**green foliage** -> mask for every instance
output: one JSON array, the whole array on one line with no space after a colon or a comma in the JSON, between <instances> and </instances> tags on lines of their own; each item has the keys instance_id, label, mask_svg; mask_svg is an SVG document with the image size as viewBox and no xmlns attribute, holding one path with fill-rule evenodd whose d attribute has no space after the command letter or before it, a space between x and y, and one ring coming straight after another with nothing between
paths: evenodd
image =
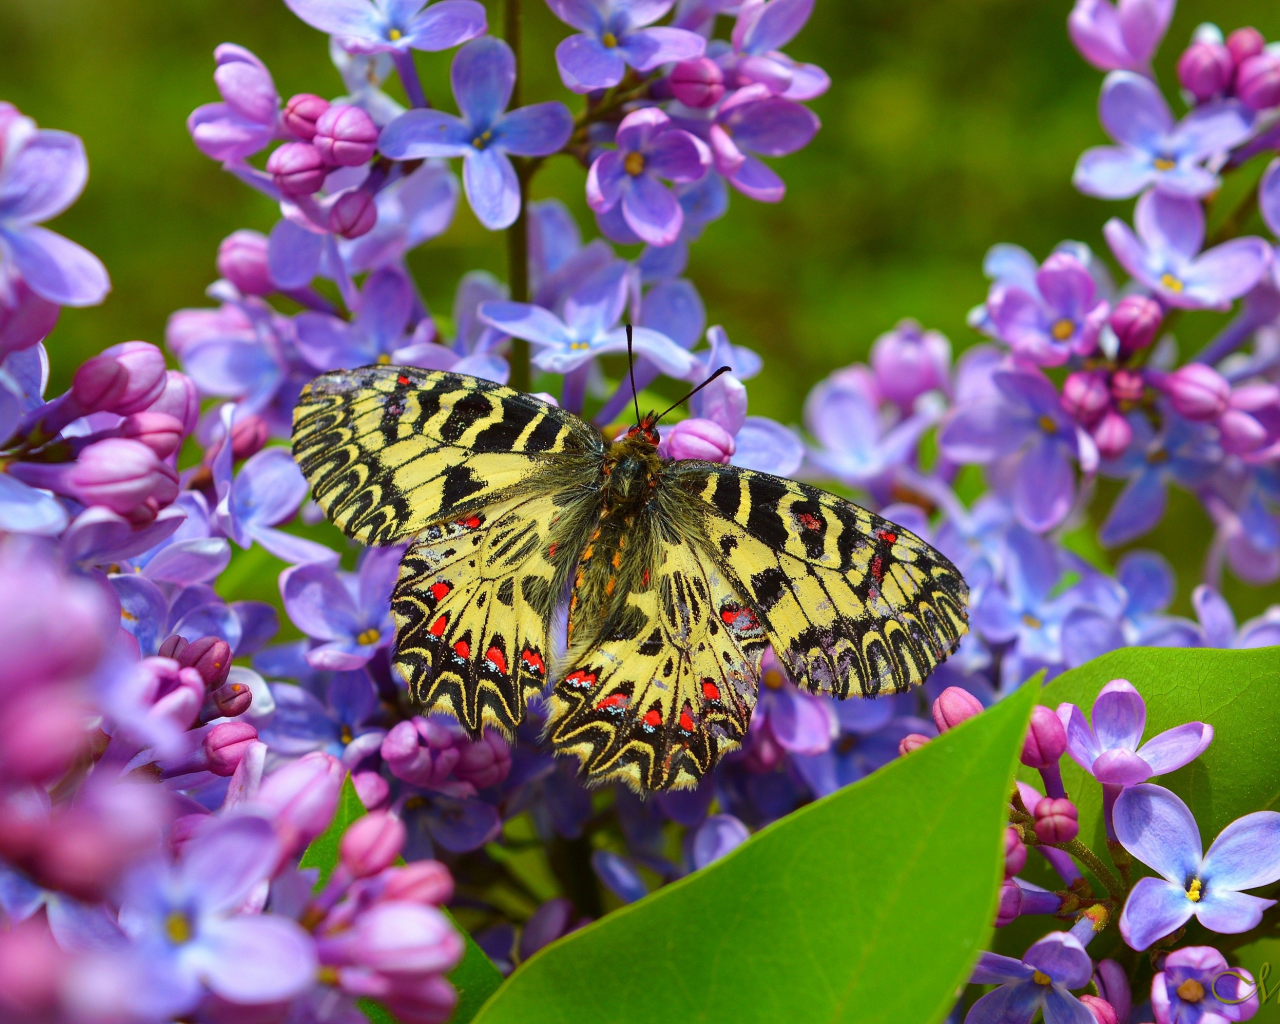
<instances>
[{"instance_id":1,"label":"green foliage","mask_svg":"<svg viewBox=\"0 0 1280 1024\"><path fill-rule=\"evenodd\" d=\"M1035 692L1031 686L922 749L761 831L723 860L544 949L514 974L476 1019L481 1024L605 1021L627 1024L709 1021L788 1021L929 1022L944 1019L989 933L1001 874L1003 821L1013 772Z\"/></svg>"},{"instance_id":2,"label":"green foliage","mask_svg":"<svg viewBox=\"0 0 1280 1024\"><path fill-rule=\"evenodd\" d=\"M319 869L317 890L325 884L340 860L340 845L342 836L351 823L364 815L366 811L354 787L349 773L344 779L337 809L329 825L323 833L316 837L304 852L299 865L301 869Z\"/></svg>"}]
</instances>

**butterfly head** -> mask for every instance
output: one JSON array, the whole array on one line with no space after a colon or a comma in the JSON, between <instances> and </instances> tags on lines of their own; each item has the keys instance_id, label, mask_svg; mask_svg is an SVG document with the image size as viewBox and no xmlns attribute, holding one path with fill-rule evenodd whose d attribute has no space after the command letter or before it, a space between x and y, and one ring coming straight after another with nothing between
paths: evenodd
<instances>
[{"instance_id":1,"label":"butterfly head","mask_svg":"<svg viewBox=\"0 0 1280 1024\"><path fill-rule=\"evenodd\" d=\"M638 425L629 428L626 435L629 440L640 440L656 448L660 442L660 436L656 428L656 416L651 412L642 418Z\"/></svg>"}]
</instances>

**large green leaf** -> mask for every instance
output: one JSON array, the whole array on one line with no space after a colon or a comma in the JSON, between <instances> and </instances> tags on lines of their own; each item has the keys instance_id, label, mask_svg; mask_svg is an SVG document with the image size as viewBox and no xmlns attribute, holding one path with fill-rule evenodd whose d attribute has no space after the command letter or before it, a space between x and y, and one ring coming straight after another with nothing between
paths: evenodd
<instances>
[{"instance_id":1,"label":"large green leaf","mask_svg":"<svg viewBox=\"0 0 1280 1024\"><path fill-rule=\"evenodd\" d=\"M1035 690L1028 688L908 757L772 825L717 863L546 948L520 968L478 1015L477 1024L736 1022L935 1022L945 1017L990 931L1002 862L1001 825Z\"/></svg>"},{"instance_id":2,"label":"large green leaf","mask_svg":"<svg viewBox=\"0 0 1280 1024\"><path fill-rule=\"evenodd\" d=\"M459 1000L449 1024L467 1024L503 981L501 973L465 930L453 922L466 941L463 959L447 976L458 992ZM344 781L337 811L328 828L310 844L301 859L300 867L320 869L320 877L317 886L322 886L339 862L341 837L350 824L366 813L349 775ZM395 1024L395 1019L380 1005L370 1000L361 1000L361 1007L366 1016L376 1024ZM447 909L441 908L452 919Z\"/></svg>"}]
</instances>

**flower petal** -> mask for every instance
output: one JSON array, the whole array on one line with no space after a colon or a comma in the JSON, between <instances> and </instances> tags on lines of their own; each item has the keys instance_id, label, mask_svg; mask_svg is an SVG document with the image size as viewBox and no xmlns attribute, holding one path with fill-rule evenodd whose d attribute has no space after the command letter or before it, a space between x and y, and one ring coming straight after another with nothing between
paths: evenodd
<instances>
[{"instance_id":1,"label":"flower petal","mask_svg":"<svg viewBox=\"0 0 1280 1024\"><path fill-rule=\"evenodd\" d=\"M1151 153L1157 153L1174 126L1173 117L1163 96L1153 81L1143 75L1127 71L1113 71L1104 81L1099 103L1099 117L1105 130L1118 142Z\"/></svg>"},{"instance_id":2,"label":"flower petal","mask_svg":"<svg viewBox=\"0 0 1280 1024\"><path fill-rule=\"evenodd\" d=\"M214 994L235 1004L257 1004L283 1002L302 992L313 983L318 966L314 940L294 921L276 914L249 915L245 914L206 925L201 931L199 945L203 954L199 968L202 978Z\"/></svg>"},{"instance_id":3,"label":"flower petal","mask_svg":"<svg viewBox=\"0 0 1280 1024\"><path fill-rule=\"evenodd\" d=\"M1210 888L1199 903L1193 905L1195 915L1201 924L1213 931L1226 934L1236 934L1248 931L1259 924L1265 911L1276 904L1275 900L1260 898L1248 894L1226 890L1214 891Z\"/></svg>"},{"instance_id":4,"label":"flower petal","mask_svg":"<svg viewBox=\"0 0 1280 1024\"><path fill-rule=\"evenodd\" d=\"M1131 947L1139 951L1147 949L1156 940L1176 930L1190 919L1197 906L1187 899L1181 885L1155 878L1144 877L1135 884L1122 911L1119 924L1122 936Z\"/></svg>"},{"instance_id":5,"label":"flower petal","mask_svg":"<svg viewBox=\"0 0 1280 1024\"><path fill-rule=\"evenodd\" d=\"M1074 668L1100 655L1125 646L1125 639L1123 633L1114 617L1105 615L1091 607L1073 609L1063 621L1061 626L1062 648L1067 666Z\"/></svg>"},{"instance_id":6,"label":"flower petal","mask_svg":"<svg viewBox=\"0 0 1280 1024\"><path fill-rule=\"evenodd\" d=\"M1075 493L1075 479L1073 470L1063 446L1051 438L1042 436L1035 439L1022 456L1014 486L1014 510L1018 521L1029 529L1040 532L1050 529L1062 521L1070 510Z\"/></svg>"},{"instance_id":7,"label":"flower petal","mask_svg":"<svg viewBox=\"0 0 1280 1024\"><path fill-rule=\"evenodd\" d=\"M761 54L778 49L793 39L805 25L813 10L814 0L771 0L752 21L747 29L735 41L739 50L749 54Z\"/></svg>"},{"instance_id":8,"label":"flower petal","mask_svg":"<svg viewBox=\"0 0 1280 1024\"><path fill-rule=\"evenodd\" d=\"M1141 784L1124 790L1117 799L1113 812L1113 821L1117 838L1132 855L1158 872L1178 888L1180 898L1186 899L1181 887L1198 874L1201 867L1201 845L1198 827L1190 811L1182 800L1170 791L1152 784Z\"/></svg>"},{"instance_id":9,"label":"flower petal","mask_svg":"<svg viewBox=\"0 0 1280 1024\"><path fill-rule=\"evenodd\" d=\"M454 95L464 119L477 131L492 127L508 105L514 86L516 73L514 56L509 45L501 39L493 36L485 36L468 43L459 50L453 61L451 69L451 82Z\"/></svg>"},{"instance_id":10,"label":"flower petal","mask_svg":"<svg viewBox=\"0 0 1280 1024\"><path fill-rule=\"evenodd\" d=\"M1201 872L1211 892L1223 888L1235 890L1250 889L1269 884L1280 879L1280 813L1272 811L1259 811L1241 817L1222 830L1205 855Z\"/></svg>"},{"instance_id":11,"label":"flower petal","mask_svg":"<svg viewBox=\"0 0 1280 1024\"><path fill-rule=\"evenodd\" d=\"M1249 237L1233 239L1206 251L1183 272L1182 279L1186 297L1205 307L1221 307L1253 289L1271 267L1273 257L1270 245L1260 238Z\"/></svg>"},{"instance_id":12,"label":"flower petal","mask_svg":"<svg viewBox=\"0 0 1280 1024\"><path fill-rule=\"evenodd\" d=\"M780 202L785 194L785 184L779 175L770 167L753 155L748 155L738 170L728 179L734 188L750 198L763 202Z\"/></svg>"},{"instance_id":13,"label":"flower petal","mask_svg":"<svg viewBox=\"0 0 1280 1024\"><path fill-rule=\"evenodd\" d=\"M628 178L621 156L616 151L609 151L602 154L590 165L586 186L586 193L588 204L595 213L604 213L614 208L622 197Z\"/></svg>"},{"instance_id":14,"label":"flower petal","mask_svg":"<svg viewBox=\"0 0 1280 1024\"><path fill-rule=\"evenodd\" d=\"M1166 500L1166 485L1160 472L1143 469L1131 478L1111 508L1099 535L1100 540L1105 546L1112 547L1131 541L1153 529L1163 516Z\"/></svg>"},{"instance_id":15,"label":"flower petal","mask_svg":"<svg viewBox=\"0 0 1280 1024\"><path fill-rule=\"evenodd\" d=\"M1157 190L1150 190L1141 197L1135 207L1134 224L1138 234L1148 248L1157 252L1166 252L1189 262L1199 251L1204 242L1205 218L1202 205L1197 199L1173 195Z\"/></svg>"},{"instance_id":16,"label":"flower petal","mask_svg":"<svg viewBox=\"0 0 1280 1024\"><path fill-rule=\"evenodd\" d=\"M669 245L678 237L683 221L683 213L679 202L668 188L646 173L633 177L630 188L623 194L621 204L623 215L629 227L642 239L652 245Z\"/></svg>"},{"instance_id":17,"label":"flower petal","mask_svg":"<svg viewBox=\"0 0 1280 1024\"><path fill-rule=\"evenodd\" d=\"M1047 1024L1096 1024L1097 1019L1088 1007L1080 1000L1062 987L1054 985L1045 997L1044 1020Z\"/></svg>"},{"instance_id":18,"label":"flower petal","mask_svg":"<svg viewBox=\"0 0 1280 1024\"><path fill-rule=\"evenodd\" d=\"M461 118L436 110L413 109L402 114L383 129L379 137L378 146L381 153L394 159L414 159L432 157L453 157L465 155L471 147L472 130Z\"/></svg>"},{"instance_id":19,"label":"flower petal","mask_svg":"<svg viewBox=\"0 0 1280 1024\"><path fill-rule=\"evenodd\" d=\"M303 21L315 28L332 35L359 37L377 35L377 10L369 0L285 0L288 7Z\"/></svg>"},{"instance_id":20,"label":"flower petal","mask_svg":"<svg viewBox=\"0 0 1280 1024\"><path fill-rule=\"evenodd\" d=\"M507 155L495 147L468 152L464 161L463 173L464 187L468 201L480 222L490 230L502 230L514 223L520 213L520 186L513 167Z\"/></svg>"},{"instance_id":21,"label":"flower petal","mask_svg":"<svg viewBox=\"0 0 1280 1024\"><path fill-rule=\"evenodd\" d=\"M1214 736L1213 726L1199 722L1192 722L1161 732L1139 748L1137 753L1151 768L1154 775L1169 773L1191 762L1207 749Z\"/></svg>"},{"instance_id":22,"label":"flower petal","mask_svg":"<svg viewBox=\"0 0 1280 1024\"><path fill-rule=\"evenodd\" d=\"M28 226L15 230L0 230L0 249L6 248L29 288L42 298L60 305L76 307L94 305L104 300L112 285L103 263L87 249L57 233L42 227Z\"/></svg>"},{"instance_id":23,"label":"flower petal","mask_svg":"<svg viewBox=\"0 0 1280 1024\"><path fill-rule=\"evenodd\" d=\"M558 44L555 51L557 66L565 86L576 93L586 93L595 89L608 88L620 82L626 70L626 63L616 48L607 48L597 39L590 35L580 34L567 37Z\"/></svg>"},{"instance_id":24,"label":"flower petal","mask_svg":"<svg viewBox=\"0 0 1280 1024\"><path fill-rule=\"evenodd\" d=\"M1173 150L1185 158L1202 159L1230 149L1247 139L1253 130L1253 119L1247 108L1237 100L1228 100L1198 106L1177 125L1170 140Z\"/></svg>"},{"instance_id":25,"label":"flower petal","mask_svg":"<svg viewBox=\"0 0 1280 1024\"><path fill-rule=\"evenodd\" d=\"M487 18L484 6L476 0L441 0L429 6L412 20L405 35L405 41L414 49L431 52L450 49L483 34L487 28Z\"/></svg>"},{"instance_id":26,"label":"flower petal","mask_svg":"<svg viewBox=\"0 0 1280 1024\"><path fill-rule=\"evenodd\" d=\"M1236 625L1234 614L1225 599L1214 589L1206 585L1200 585L1193 591L1192 602L1205 635L1207 645L1211 647L1230 648L1235 647Z\"/></svg>"},{"instance_id":27,"label":"flower petal","mask_svg":"<svg viewBox=\"0 0 1280 1024\"><path fill-rule=\"evenodd\" d=\"M574 28L584 32L603 33L603 22L599 8L589 0L548 0L548 5L557 18Z\"/></svg>"},{"instance_id":28,"label":"flower petal","mask_svg":"<svg viewBox=\"0 0 1280 1024\"><path fill-rule=\"evenodd\" d=\"M202 915L218 915L235 909L258 883L272 875L281 852L279 842L269 820L254 816L244 816L222 820L201 834L184 848L179 868L181 892L184 897L196 900Z\"/></svg>"},{"instance_id":29,"label":"flower petal","mask_svg":"<svg viewBox=\"0 0 1280 1024\"><path fill-rule=\"evenodd\" d=\"M295 566L281 573L279 584L284 607L291 620L302 632L315 639L326 641L353 640L361 625L362 619L349 592L332 568L313 564Z\"/></svg>"},{"instance_id":30,"label":"flower petal","mask_svg":"<svg viewBox=\"0 0 1280 1024\"><path fill-rule=\"evenodd\" d=\"M479 308L479 319L500 330L538 345L567 349L572 340L566 325L548 310L526 303L502 302L485 302Z\"/></svg>"},{"instance_id":31,"label":"flower petal","mask_svg":"<svg viewBox=\"0 0 1280 1024\"><path fill-rule=\"evenodd\" d=\"M1258 186L1258 202L1260 211L1269 230L1276 235L1280 235L1280 157L1269 164Z\"/></svg>"},{"instance_id":32,"label":"flower petal","mask_svg":"<svg viewBox=\"0 0 1280 1024\"><path fill-rule=\"evenodd\" d=\"M1091 713L1093 728L1104 751L1119 748L1136 751L1145 728L1146 716L1145 703L1135 688L1125 680L1113 680L1104 686L1095 700Z\"/></svg>"},{"instance_id":33,"label":"flower petal","mask_svg":"<svg viewBox=\"0 0 1280 1024\"><path fill-rule=\"evenodd\" d=\"M1079 941L1068 932L1051 932L1029 948L1023 958L1025 964L1049 976L1055 984L1069 989L1082 987L1088 983L1092 975L1092 962Z\"/></svg>"},{"instance_id":34,"label":"flower petal","mask_svg":"<svg viewBox=\"0 0 1280 1024\"><path fill-rule=\"evenodd\" d=\"M683 29L665 26L628 31L617 48L626 62L641 72L648 72L666 63L695 59L702 56L706 47L706 40L696 33Z\"/></svg>"},{"instance_id":35,"label":"flower petal","mask_svg":"<svg viewBox=\"0 0 1280 1024\"><path fill-rule=\"evenodd\" d=\"M1004 985L983 996L974 1003L965 1018L966 1024L1029 1024L1040 1008L1047 992L1045 987L1030 981L1022 981Z\"/></svg>"},{"instance_id":36,"label":"flower petal","mask_svg":"<svg viewBox=\"0 0 1280 1024\"><path fill-rule=\"evenodd\" d=\"M268 448L250 457L241 468L234 480L231 503L235 517L245 523L274 525L292 516L306 497L308 486L289 451L282 448Z\"/></svg>"},{"instance_id":37,"label":"flower petal","mask_svg":"<svg viewBox=\"0 0 1280 1024\"><path fill-rule=\"evenodd\" d=\"M557 102L544 102L520 108L503 117L494 127L494 138L506 151L515 155L532 157L549 155L561 149L572 135L574 122L572 115L564 104Z\"/></svg>"},{"instance_id":38,"label":"flower petal","mask_svg":"<svg viewBox=\"0 0 1280 1024\"><path fill-rule=\"evenodd\" d=\"M1100 783L1121 786L1130 786L1144 782L1154 774L1149 764L1134 752L1123 748L1115 748L1104 751L1092 765L1092 774Z\"/></svg>"},{"instance_id":39,"label":"flower petal","mask_svg":"<svg viewBox=\"0 0 1280 1024\"><path fill-rule=\"evenodd\" d=\"M1078 191L1097 198L1120 199L1136 195L1156 179L1156 174L1151 158L1145 152L1129 147L1098 146L1088 149L1079 157L1072 176L1072 183Z\"/></svg>"},{"instance_id":40,"label":"flower petal","mask_svg":"<svg viewBox=\"0 0 1280 1024\"><path fill-rule=\"evenodd\" d=\"M39 130L30 137L14 158L6 162L4 175L0 180L0 220L23 226L39 223L53 218L68 208L82 192L88 177L88 164L82 140L71 133L52 130Z\"/></svg>"}]
</instances>

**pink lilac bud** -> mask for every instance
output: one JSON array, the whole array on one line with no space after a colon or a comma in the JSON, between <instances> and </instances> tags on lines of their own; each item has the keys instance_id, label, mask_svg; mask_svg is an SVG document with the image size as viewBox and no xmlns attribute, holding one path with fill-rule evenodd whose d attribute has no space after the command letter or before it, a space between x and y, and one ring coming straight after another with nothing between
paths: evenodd
<instances>
[{"instance_id":1,"label":"pink lilac bud","mask_svg":"<svg viewBox=\"0 0 1280 1024\"><path fill-rule=\"evenodd\" d=\"M399 855L406 839L406 827L399 817L389 812L381 811L368 814L354 822L343 835L340 845L340 851L342 862L355 878L362 878L374 875L392 866Z\"/></svg>"},{"instance_id":2,"label":"pink lilac bud","mask_svg":"<svg viewBox=\"0 0 1280 1024\"><path fill-rule=\"evenodd\" d=\"M129 382L124 394L109 410L123 416L149 408L160 396L167 384L167 370L163 354L155 345L140 341L129 341L106 348L103 354L113 357L125 367L129 374Z\"/></svg>"},{"instance_id":3,"label":"pink lilac bud","mask_svg":"<svg viewBox=\"0 0 1280 1024\"><path fill-rule=\"evenodd\" d=\"M329 102L319 96L305 93L292 96L285 105L282 117L283 124L291 133L301 140L311 142L316 132L316 122L330 107Z\"/></svg>"},{"instance_id":4,"label":"pink lilac bud","mask_svg":"<svg viewBox=\"0 0 1280 1024\"><path fill-rule=\"evenodd\" d=\"M1098 372L1078 371L1068 375L1064 382L1060 401L1063 408L1073 419L1086 426L1093 424L1110 408L1111 395L1104 375Z\"/></svg>"},{"instance_id":5,"label":"pink lilac bud","mask_svg":"<svg viewBox=\"0 0 1280 1024\"><path fill-rule=\"evenodd\" d=\"M436 860L421 860L404 866L392 868L385 873L380 898L389 901L404 901L435 905L445 905L451 898L454 886L451 874L445 865Z\"/></svg>"},{"instance_id":6,"label":"pink lilac bud","mask_svg":"<svg viewBox=\"0 0 1280 1024\"><path fill-rule=\"evenodd\" d=\"M1118 369L1112 373L1110 381L1111 392L1114 399L1119 402L1138 402L1142 400L1146 385L1144 377L1139 371L1124 369Z\"/></svg>"},{"instance_id":7,"label":"pink lilac bud","mask_svg":"<svg viewBox=\"0 0 1280 1024\"><path fill-rule=\"evenodd\" d=\"M117 436L133 439L147 446L160 459L166 458L179 448L184 437L183 422L165 413L148 410L143 412L132 414L124 419L117 429Z\"/></svg>"},{"instance_id":8,"label":"pink lilac bud","mask_svg":"<svg viewBox=\"0 0 1280 1024\"><path fill-rule=\"evenodd\" d=\"M1233 62L1237 67L1245 60L1262 52L1266 44L1265 39L1257 29L1252 27L1242 27L1231 32L1226 39L1226 46L1231 55Z\"/></svg>"},{"instance_id":9,"label":"pink lilac bud","mask_svg":"<svg viewBox=\"0 0 1280 1024\"><path fill-rule=\"evenodd\" d=\"M1125 417L1116 412L1112 411L1106 414L1093 429L1091 433L1101 458L1108 460L1117 458L1125 452L1132 440L1133 434L1132 428Z\"/></svg>"},{"instance_id":10,"label":"pink lilac bud","mask_svg":"<svg viewBox=\"0 0 1280 1024\"><path fill-rule=\"evenodd\" d=\"M1020 916L1022 900L1022 890L1012 878L1006 878L1003 882L1000 890L995 927L1005 927Z\"/></svg>"},{"instance_id":11,"label":"pink lilac bud","mask_svg":"<svg viewBox=\"0 0 1280 1024\"><path fill-rule=\"evenodd\" d=\"M723 70L713 60L705 57L677 63L669 77L670 88L674 97L685 106L698 109L714 106L723 96L725 91Z\"/></svg>"},{"instance_id":12,"label":"pink lilac bud","mask_svg":"<svg viewBox=\"0 0 1280 1024\"><path fill-rule=\"evenodd\" d=\"M1266 428L1253 416L1247 412L1235 408L1226 410L1217 422L1220 442L1225 451L1235 454L1245 454L1255 451L1266 444L1268 437Z\"/></svg>"},{"instance_id":13,"label":"pink lilac bud","mask_svg":"<svg viewBox=\"0 0 1280 1024\"><path fill-rule=\"evenodd\" d=\"M112 409L124 396L129 384L129 373L123 364L110 355L100 354L87 360L77 368L73 377L71 393L78 407L86 414Z\"/></svg>"},{"instance_id":14,"label":"pink lilac bud","mask_svg":"<svg viewBox=\"0 0 1280 1024\"><path fill-rule=\"evenodd\" d=\"M93 708L67 687L42 685L35 689L16 694L0 706L0 779L42 784L54 781L65 773L73 760L88 744L88 723L93 720Z\"/></svg>"},{"instance_id":15,"label":"pink lilac bud","mask_svg":"<svg viewBox=\"0 0 1280 1024\"><path fill-rule=\"evenodd\" d=\"M364 807L371 811L386 805L390 797L390 785L382 775L375 771L363 771L353 773L352 778L353 785Z\"/></svg>"},{"instance_id":16,"label":"pink lilac bud","mask_svg":"<svg viewBox=\"0 0 1280 1024\"><path fill-rule=\"evenodd\" d=\"M1005 859L1004 870L1006 878L1011 878L1019 873L1025 866L1027 858L1027 851L1018 829L1012 826L1008 826L1005 831Z\"/></svg>"},{"instance_id":17,"label":"pink lilac bud","mask_svg":"<svg viewBox=\"0 0 1280 1024\"><path fill-rule=\"evenodd\" d=\"M194 723L204 702L205 690L203 679L195 669L179 667L173 659L153 657L143 659L140 665L147 676L144 692L146 700L150 702L148 717L169 722L178 728L185 730Z\"/></svg>"},{"instance_id":18,"label":"pink lilac bud","mask_svg":"<svg viewBox=\"0 0 1280 1024\"><path fill-rule=\"evenodd\" d=\"M346 193L339 197L329 212L329 229L334 233L348 239L353 239L368 233L377 222L377 208L373 197L364 191L358 189Z\"/></svg>"},{"instance_id":19,"label":"pink lilac bud","mask_svg":"<svg viewBox=\"0 0 1280 1024\"><path fill-rule=\"evenodd\" d=\"M176 660L189 643L184 637L175 634L166 638L161 644L157 652L157 656Z\"/></svg>"},{"instance_id":20,"label":"pink lilac bud","mask_svg":"<svg viewBox=\"0 0 1280 1024\"><path fill-rule=\"evenodd\" d=\"M1119 1021L1128 1021L1132 1004L1132 996L1126 970L1114 959L1103 959L1097 963L1094 975L1094 982L1100 997L1109 1003L1114 1008Z\"/></svg>"},{"instance_id":21,"label":"pink lilac bud","mask_svg":"<svg viewBox=\"0 0 1280 1024\"><path fill-rule=\"evenodd\" d=\"M226 718L233 718L244 714L250 707L252 703L252 692L248 686L239 682L226 682L210 695L219 715Z\"/></svg>"},{"instance_id":22,"label":"pink lilac bud","mask_svg":"<svg viewBox=\"0 0 1280 1024\"><path fill-rule=\"evenodd\" d=\"M289 142L277 148L268 159L266 168L283 194L290 196L312 195L322 187L330 167L314 145L304 142Z\"/></svg>"},{"instance_id":23,"label":"pink lilac bud","mask_svg":"<svg viewBox=\"0 0 1280 1024\"><path fill-rule=\"evenodd\" d=\"M1166 377L1163 385L1175 410L1188 419L1199 421L1214 420L1226 410L1230 396L1230 385L1216 370L1202 363L1189 363L1172 372Z\"/></svg>"},{"instance_id":24,"label":"pink lilac bud","mask_svg":"<svg viewBox=\"0 0 1280 1024\"><path fill-rule=\"evenodd\" d=\"M218 636L205 636L189 643L176 657L180 666L194 668L200 675L209 691L216 690L226 682L231 667L232 653L229 644Z\"/></svg>"},{"instance_id":25,"label":"pink lilac bud","mask_svg":"<svg viewBox=\"0 0 1280 1024\"><path fill-rule=\"evenodd\" d=\"M456 779L472 784L477 790L484 789L502 782L510 772L512 760L509 745L502 736L494 732L486 730L479 741L460 746L460 759L452 771Z\"/></svg>"},{"instance_id":26,"label":"pink lilac bud","mask_svg":"<svg viewBox=\"0 0 1280 1024\"><path fill-rule=\"evenodd\" d=\"M169 505L178 495L177 473L158 459L153 451L141 442L126 438L109 438L87 446L74 463L53 465L18 463L9 468L10 474L33 486L46 488L73 498L87 506L104 506L137 523L152 522L160 508Z\"/></svg>"},{"instance_id":27,"label":"pink lilac bud","mask_svg":"<svg viewBox=\"0 0 1280 1024\"><path fill-rule=\"evenodd\" d=\"M231 283L243 295L267 296L276 290L268 265L268 238L261 233L249 230L239 230L226 237L219 246L216 265L220 275Z\"/></svg>"},{"instance_id":28,"label":"pink lilac bud","mask_svg":"<svg viewBox=\"0 0 1280 1024\"><path fill-rule=\"evenodd\" d=\"M932 390L945 390L948 385L951 351L949 340L937 330L924 331L915 320L905 319L897 324L894 329L878 337L872 347L870 361L875 373L876 389L883 398L896 404L903 410L909 410L918 397Z\"/></svg>"},{"instance_id":29,"label":"pink lilac bud","mask_svg":"<svg viewBox=\"0 0 1280 1024\"><path fill-rule=\"evenodd\" d=\"M406 782L428 788L439 788L449 781L454 767L460 759L461 751L455 744L455 735L447 726L438 721L420 716L397 724L388 733L381 746L381 755L393 775Z\"/></svg>"},{"instance_id":30,"label":"pink lilac bud","mask_svg":"<svg viewBox=\"0 0 1280 1024\"><path fill-rule=\"evenodd\" d=\"M1089 1010L1097 1024L1119 1024L1119 1019L1116 1011L1109 1002L1099 997L1087 994L1078 997L1079 1001Z\"/></svg>"},{"instance_id":31,"label":"pink lilac bud","mask_svg":"<svg viewBox=\"0 0 1280 1024\"><path fill-rule=\"evenodd\" d=\"M1264 51L1244 60L1237 69L1235 89L1236 96L1247 106L1256 111L1265 110L1280 104L1280 56Z\"/></svg>"},{"instance_id":32,"label":"pink lilac bud","mask_svg":"<svg viewBox=\"0 0 1280 1024\"><path fill-rule=\"evenodd\" d=\"M1121 299L1112 312L1108 322L1119 340L1121 354L1127 355L1151 345L1163 320L1163 311L1156 301L1146 296L1132 295Z\"/></svg>"},{"instance_id":33,"label":"pink lilac bud","mask_svg":"<svg viewBox=\"0 0 1280 1024\"><path fill-rule=\"evenodd\" d=\"M1234 67L1233 57L1225 44L1206 41L1198 41L1191 44L1181 55L1177 64L1177 73L1180 84L1201 103L1222 92L1230 83Z\"/></svg>"},{"instance_id":34,"label":"pink lilac bud","mask_svg":"<svg viewBox=\"0 0 1280 1024\"><path fill-rule=\"evenodd\" d=\"M1048 844L1060 844L1070 842L1079 834L1078 810L1073 802L1065 798L1055 798L1047 796L1041 799L1034 810L1036 836L1042 842Z\"/></svg>"},{"instance_id":35,"label":"pink lilac bud","mask_svg":"<svg viewBox=\"0 0 1280 1024\"><path fill-rule=\"evenodd\" d=\"M903 756L926 745L930 741L929 737L916 733L912 733L902 738L899 743L898 750L899 756Z\"/></svg>"},{"instance_id":36,"label":"pink lilac bud","mask_svg":"<svg viewBox=\"0 0 1280 1024\"><path fill-rule=\"evenodd\" d=\"M58 1012L60 988L63 984L68 957L55 942L44 914L38 914L24 921L16 922L0 933L0 1019L7 1021L45 1022L63 1019Z\"/></svg>"},{"instance_id":37,"label":"pink lilac bud","mask_svg":"<svg viewBox=\"0 0 1280 1024\"><path fill-rule=\"evenodd\" d=\"M677 460L690 459L724 464L728 464L732 455L736 452L736 441L723 427L711 420L696 417L679 422L668 432L663 445L665 456Z\"/></svg>"},{"instance_id":38,"label":"pink lilac bud","mask_svg":"<svg viewBox=\"0 0 1280 1024\"><path fill-rule=\"evenodd\" d=\"M981 702L969 692L958 686L951 686L946 688L934 702L931 710L933 719L940 733L955 727L983 710Z\"/></svg>"},{"instance_id":39,"label":"pink lilac bud","mask_svg":"<svg viewBox=\"0 0 1280 1024\"><path fill-rule=\"evenodd\" d=\"M322 963L345 963L380 972L407 973L439 973L449 970L461 959L464 941L445 916L435 907L411 902L386 901L375 904L357 918L349 929L319 939L317 943Z\"/></svg>"},{"instance_id":40,"label":"pink lilac bud","mask_svg":"<svg viewBox=\"0 0 1280 1024\"><path fill-rule=\"evenodd\" d=\"M239 461L250 457L260 451L266 444L270 436L270 428L266 420L256 414L250 414L236 419L231 431L233 460ZM220 445L210 447L215 454Z\"/></svg>"},{"instance_id":41,"label":"pink lilac bud","mask_svg":"<svg viewBox=\"0 0 1280 1024\"><path fill-rule=\"evenodd\" d=\"M316 121L313 143L323 159L332 165L352 167L367 163L375 153L378 137L378 129L368 114L362 108L351 105L335 105L329 107Z\"/></svg>"},{"instance_id":42,"label":"pink lilac bud","mask_svg":"<svg viewBox=\"0 0 1280 1024\"><path fill-rule=\"evenodd\" d=\"M1066 750L1067 740L1065 729L1053 709L1037 704L1033 709L1027 734L1023 747L1021 758L1023 764L1038 769L1051 764L1056 764Z\"/></svg>"},{"instance_id":43,"label":"pink lilac bud","mask_svg":"<svg viewBox=\"0 0 1280 1024\"><path fill-rule=\"evenodd\" d=\"M186 374L170 369L166 374L166 384L159 396L146 411L156 413L164 413L177 419L181 423L183 436L191 434L197 425L200 411L200 398L195 384Z\"/></svg>"},{"instance_id":44,"label":"pink lilac bud","mask_svg":"<svg viewBox=\"0 0 1280 1024\"><path fill-rule=\"evenodd\" d=\"M275 811L275 826L288 856L301 851L328 826L336 809L345 772L341 762L329 754L313 751L294 762L278 769L263 779L256 799Z\"/></svg>"},{"instance_id":45,"label":"pink lilac bud","mask_svg":"<svg viewBox=\"0 0 1280 1024\"><path fill-rule=\"evenodd\" d=\"M204 751L208 761L209 771L221 777L230 777L235 771L252 743L257 740L258 733L254 725L241 721L234 721L219 724L213 727L206 736L204 742Z\"/></svg>"}]
</instances>

